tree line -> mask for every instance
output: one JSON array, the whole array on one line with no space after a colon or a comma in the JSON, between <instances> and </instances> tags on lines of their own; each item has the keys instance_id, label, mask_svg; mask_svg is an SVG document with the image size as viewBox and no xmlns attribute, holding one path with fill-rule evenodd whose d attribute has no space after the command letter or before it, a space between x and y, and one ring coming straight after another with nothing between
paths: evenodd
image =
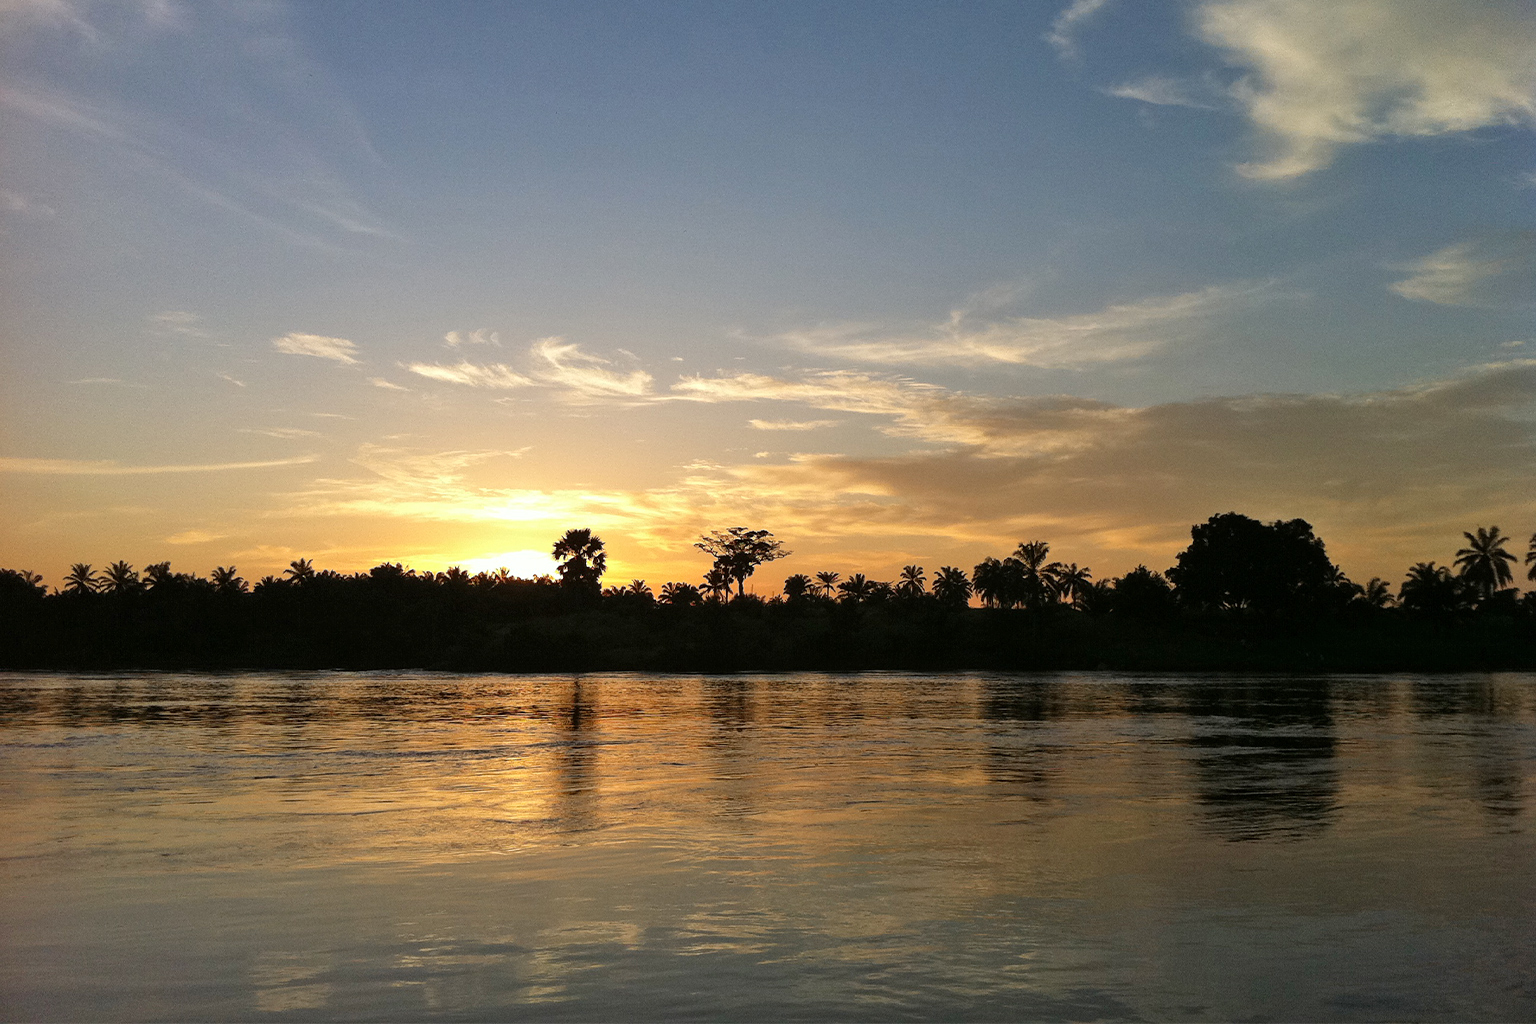
<instances>
[{"instance_id":1,"label":"tree line","mask_svg":"<svg viewBox=\"0 0 1536 1024\"><path fill-rule=\"evenodd\" d=\"M1417 562L1394 592L1383 579L1355 584L1329 559L1323 542L1305 520L1263 522L1230 512L1191 527L1191 542L1164 572L1141 566L1119 577L1097 581L1088 567L1053 559L1047 541L1025 541L1004 557L987 557L972 568L905 566L894 581L828 571L790 575L768 599L745 591L757 570L790 554L769 530L738 527L707 533L694 545L713 559L699 582L603 584L608 558L603 540L588 529L570 529L552 545L556 573L527 580L502 570L419 572L389 561L357 574L317 569L308 558L250 584L230 565L203 576L175 572L166 561L139 570L120 560L100 571L78 562L51 592L32 572L0 568L0 666L185 666L580 668L963 667L1275 667L1315 643L1322 668L1524 666L1531 658L1536 592L1523 596L1512 586L1518 559L1498 526L1469 531L1450 565ZM1535 535L1524 556L1526 579L1536 579Z\"/></svg>"}]
</instances>

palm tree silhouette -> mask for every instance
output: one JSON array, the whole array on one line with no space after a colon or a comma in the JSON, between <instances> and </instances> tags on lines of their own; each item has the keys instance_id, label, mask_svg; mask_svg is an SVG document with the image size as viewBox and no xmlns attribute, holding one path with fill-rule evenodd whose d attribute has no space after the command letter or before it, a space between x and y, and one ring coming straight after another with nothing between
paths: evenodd
<instances>
[{"instance_id":1,"label":"palm tree silhouette","mask_svg":"<svg viewBox=\"0 0 1536 1024\"><path fill-rule=\"evenodd\" d=\"M734 579L730 569L724 565L716 564L704 576L703 585L700 589L712 599L723 602L730 597Z\"/></svg>"},{"instance_id":2,"label":"palm tree silhouette","mask_svg":"<svg viewBox=\"0 0 1536 1024\"><path fill-rule=\"evenodd\" d=\"M128 562L120 560L109 565L103 572L103 578L100 584L103 591L119 595L127 594L140 589L139 575Z\"/></svg>"},{"instance_id":3,"label":"palm tree silhouette","mask_svg":"<svg viewBox=\"0 0 1536 1024\"><path fill-rule=\"evenodd\" d=\"M246 581L237 574L235 565L224 567L216 567L210 575L210 579L218 593L244 593L247 587Z\"/></svg>"},{"instance_id":4,"label":"palm tree silhouette","mask_svg":"<svg viewBox=\"0 0 1536 1024\"><path fill-rule=\"evenodd\" d=\"M1061 563L1046 563L1050 545L1044 541L1021 542L1013 555L1008 561L1018 564L1022 592L1019 596L1027 606L1038 608L1054 595L1053 578Z\"/></svg>"},{"instance_id":5,"label":"palm tree silhouette","mask_svg":"<svg viewBox=\"0 0 1536 1024\"><path fill-rule=\"evenodd\" d=\"M917 565L907 565L902 569L896 591L901 596L910 598L921 597L925 592L925 576L923 568Z\"/></svg>"},{"instance_id":6,"label":"palm tree silhouette","mask_svg":"<svg viewBox=\"0 0 1536 1024\"><path fill-rule=\"evenodd\" d=\"M972 592L972 585L964 570L951 566L945 566L940 569L933 582L932 589L934 595L941 603L954 607L964 607L968 602Z\"/></svg>"},{"instance_id":7,"label":"palm tree silhouette","mask_svg":"<svg viewBox=\"0 0 1536 1024\"><path fill-rule=\"evenodd\" d=\"M288 576L292 582L300 585L313 581L316 572L310 559L301 558L290 563L290 567L284 570L284 575Z\"/></svg>"},{"instance_id":8,"label":"palm tree silhouette","mask_svg":"<svg viewBox=\"0 0 1536 1024\"><path fill-rule=\"evenodd\" d=\"M602 540L594 535L590 529L569 529L553 546L552 555L560 564L557 569L563 585L594 594L600 590L600 579L606 568L606 557Z\"/></svg>"},{"instance_id":9,"label":"palm tree silhouette","mask_svg":"<svg viewBox=\"0 0 1536 1024\"><path fill-rule=\"evenodd\" d=\"M91 565L87 563L76 563L71 566L70 572L64 578L67 592L75 594L84 594L94 592L99 584L99 580L95 574Z\"/></svg>"},{"instance_id":10,"label":"palm tree silhouette","mask_svg":"<svg viewBox=\"0 0 1536 1024\"><path fill-rule=\"evenodd\" d=\"M873 585L863 574L854 574L847 580L841 583L837 588L844 601L853 604L857 604L868 599L872 595Z\"/></svg>"},{"instance_id":11,"label":"palm tree silhouette","mask_svg":"<svg viewBox=\"0 0 1536 1024\"><path fill-rule=\"evenodd\" d=\"M1463 533L1469 546L1456 552L1455 565L1460 567L1460 576L1476 589L1484 601L1503 585L1512 583L1513 577L1509 564L1515 562L1515 556L1503 548L1510 538L1503 536L1496 525L1488 529L1477 527L1475 533Z\"/></svg>"},{"instance_id":12,"label":"palm tree silhouette","mask_svg":"<svg viewBox=\"0 0 1536 1024\"><path fill-rule=\"evenodd\" d=\"M1372 577L1368 583L1360 590L1359 600L1371 608L1387 608L1396 602L1392 594L1388 583L1378 577Z\"/></svg>"},{"instance_id":13,"label":"palm tree silhouette","mask_svg":"<svg viewBox=\"0 0 1536 1024\"><path fill-rule=\"evenodd\" d=\"M993 557L988 557L974 567L972 574L972 588L985 607L990 608L1005 606L1007 586L1006 573L1002 562Z\"/></svg>"},{"instance_id":14,"label":"palm tree silhouette","mask_svg":"<svg viewBox=\"0 0 1536 1024\"><path fill-rule=\"evenodd\" d=\"M660 598L662 602L673 606L684 607L696 605L702 603L702 595L699 588L691 584L679 582L668 582L661 587Z\"/></svg>"},{"instance_id":15,"label":"palm tree silhouette","mask_svg":"<svg viewBox=\"0 0 1536 1024\"><path fill-rule=\"evenodd\" d=\"M834 592L841 578L840 573L836 572L817 572L816 578L823 597L830 598ZM1536 537L1533 537L1533 545L1536 545Z\"/></svg>"},{"instance_id":16,"label":"palm tree silhouette","mask_svg":"<svg viewBox=\"0 0 1536 1024\"><path fill-rule=\"evenodd\" d=\"M790 601L798 601L803 599L814 589L815 585L811 578L804 574L795 574L785 579L783 587L783 595Z\"/></svg>"},{"instance_id":17,"label":"palm tree silhouette","mask_svg":"<svg viewBox=\"0 0 1536 1024\"><path fill-rule=\"evenodd\" d=\"M1079 568L1075 563L1064 565L1053 563L1056 567L1050 577L1054 591L1065 601L1075 608L1081 609L1092 593L1092 575L1088 567Z\"/></svg>"},{"instance_id":18,"label":"palm tree silhouette","mask_svg":"<svg viewBox=\"0 0 1536 1024\"><path fill-rule=\"evenodd\" d=\"M1536 581L1536 533L1533 533L1529 543L1529 548L1524 561L1528 568L1526 579Z\"/></svg>"}]
</instances>

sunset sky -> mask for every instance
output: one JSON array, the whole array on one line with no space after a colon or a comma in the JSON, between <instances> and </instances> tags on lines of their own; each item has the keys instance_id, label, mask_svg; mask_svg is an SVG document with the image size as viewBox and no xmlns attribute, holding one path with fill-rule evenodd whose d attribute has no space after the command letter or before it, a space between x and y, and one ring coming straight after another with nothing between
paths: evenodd
<instances>
[{"instance_id":1,"label":"sunset sky","mask_svg":"<svg viewBox=\"0 0 1536 1024\"><path fill-rule=\"evenodd\" d=\"M1464 529L1497 524L1524 546L1536 525L1536 5L1524 0L1093 0L992 3L137 3L0 0L0 566L38 571L56 585L71 562L161 562L201 574L230 562L252 581L301 557L349 572L382 562L548 572L548 547L568 527L592 527L611 551L609 582L698 580L710 559L689 546L705 529L767 527L796 553L751 581L767 594L789 573L832 569L890 580L904 563L969 566L1036 537L1101 578L1171 563L1194 523L1220 512L1309 520L1351 577L1399 579L1414 560L1451 560Z\"/></svg>"}]
</instances>

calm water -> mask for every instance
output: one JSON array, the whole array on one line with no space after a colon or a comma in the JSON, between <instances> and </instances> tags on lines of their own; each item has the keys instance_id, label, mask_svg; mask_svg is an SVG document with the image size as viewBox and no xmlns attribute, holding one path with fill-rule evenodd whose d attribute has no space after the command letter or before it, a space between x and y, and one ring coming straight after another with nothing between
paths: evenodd
<instances>
[{"instance_id":1,"label":"calm water","mask_svg":"<svg viewBox=\"0 0 1536 1024\"><path fill-rule=\"evenodd\" d=\"M1304 681L1102 675L475 676L417 674L0 675L0 1016L9 1019L685 1018L1460 1019L1536 1020L1536 869L1531 778L1536 766L1536 676L1346 678Z\"/></svg>"}]
</instances>

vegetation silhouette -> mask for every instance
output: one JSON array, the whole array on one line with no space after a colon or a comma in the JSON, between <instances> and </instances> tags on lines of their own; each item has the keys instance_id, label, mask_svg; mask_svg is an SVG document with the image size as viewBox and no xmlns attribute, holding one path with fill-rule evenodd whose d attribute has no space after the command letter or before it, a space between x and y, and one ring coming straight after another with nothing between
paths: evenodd
<instances>
[{"instance_id":1,"label":"vegetation silhouette","mask_svg":"<svg viewBox=\"0 0 1536 1024\"><path fill-rule=\"evenodd\" d=\"M1450 567L1427 561L1410 566L1396 594L1379 578L1355 585L1332 563L1310 524L1299 518L1265 523L1230 511L1191 527L1191 541L1165 573L1141 565L1117 578L1096 580L1088 566L1053 560L1046 540L1022 541L1007 557L987 557L973 568L904 566L895 583L832 571L790 574L776 596L748 594L745 583L764 565L789 554L768 530L740 527L705 534L695 546L713 557L701 580L601 586L608 558L603 540L587 528L570 529L553 544L557 574L527 580L499 570L420 572L393 561L350 574L316 568L306 557L250 586L234 566L218 566L206 579L157 562L140 570L120 559L99 573L88 563L74 563L55 591L31 571L0 569L0 668L429 668L499 671L663 670L670 671L917 669L1037 670L1079 668L1198 671L1445 671L1536 668L1536 596L1515 590L1509 540L1496 526L1469 530ZM1536 574L1535 535L1524 563Z\"/></svg>"}]
</instances>

